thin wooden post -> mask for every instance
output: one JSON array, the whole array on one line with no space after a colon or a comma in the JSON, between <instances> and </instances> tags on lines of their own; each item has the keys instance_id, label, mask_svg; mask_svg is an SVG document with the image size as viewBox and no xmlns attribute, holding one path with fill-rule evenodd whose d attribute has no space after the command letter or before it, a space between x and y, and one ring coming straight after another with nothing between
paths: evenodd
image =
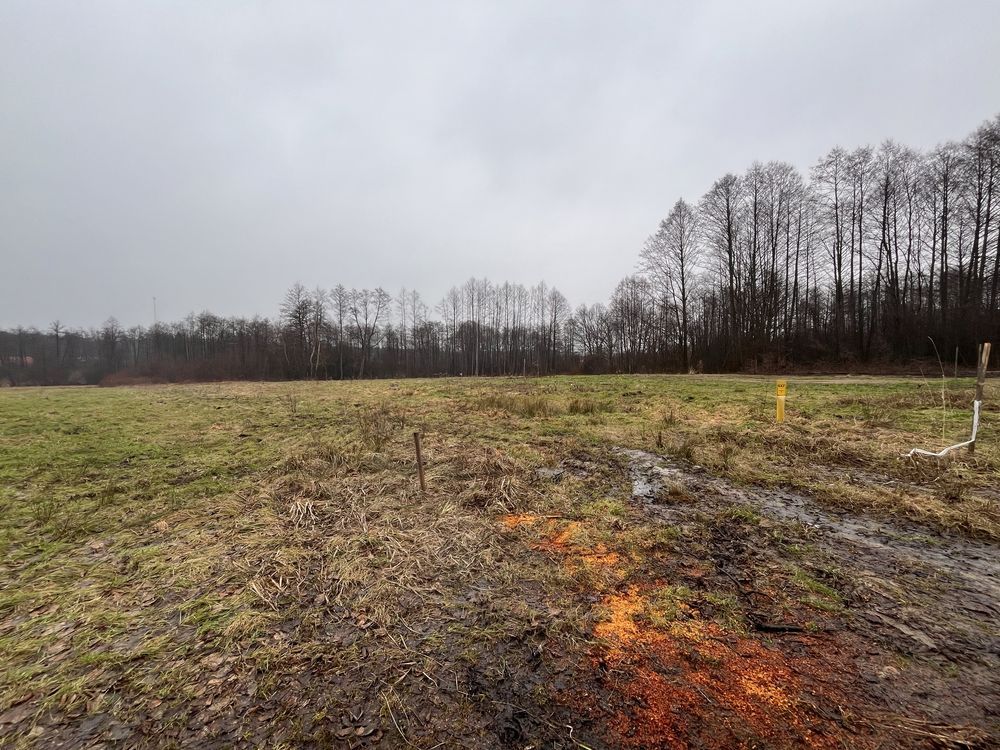
<instances>
[{"instance_id":1,"label":"thin wooden post","mask_svg":"<svg viewBox=\"0 0 1000 750\"><path fill-rule=\"evenodd\" d=\"M977 377L974 401L973 431L975 432L980 415L982 411L982 403L984 396L984 387L987 368L990 356L991 342L986 342L981 345L979 355L977 366ZM976 442L974 438L969 446L969 453L974 455Z\"/></svg>"},{"instance_id":2,"label":"thin wooden post","mask_svg":"<svg viewBox=\"0 0 1000 750\"><path fill-rule=\"evenodd\" d=\"M424 471L421 448L420 436L420 432L414 432L413 435L416 454L416 461L418 470L421 492L426 492L426 487Z\"/></svg>"},{"instance_id":3,"label":"thin wooden post","mask_svg":"<svg viewBox=\"0 0 1000 750\"><path fill-rule=\"evenodd\" d=\"M784 421L785 403L787 384L785 380L778 380L776 383L776 422L781 423Z\"/></svg>"}]
</instances>

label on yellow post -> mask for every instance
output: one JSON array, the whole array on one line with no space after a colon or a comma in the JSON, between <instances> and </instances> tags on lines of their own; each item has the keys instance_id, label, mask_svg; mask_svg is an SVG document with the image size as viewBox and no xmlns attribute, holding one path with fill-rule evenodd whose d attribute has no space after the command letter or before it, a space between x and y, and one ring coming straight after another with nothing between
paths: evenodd
<instances>
[{"instance_id":1,"label":"label on yellow post","mask_svg":"<svg viewBox=\"0 0 1000 750\"><path fill-rule=\"evenodd\" d=\"M778 380L776 383L776 393L777 397L776 402L776 421L781 424L784 420L784 412L785 400L787 388L787 384L785 380Z\"/></svg>"},{"instance_id":2,"label":"label on yellow post","mask_svg":"<svg viewBox=\"0 0 1000 750\"><path fill-rule=\"evenodd\" d=\"M784 380L777 380L776 383L776 395L780 397L786 396L787 386L787 382Z\"/></svg>"}]
</instances>

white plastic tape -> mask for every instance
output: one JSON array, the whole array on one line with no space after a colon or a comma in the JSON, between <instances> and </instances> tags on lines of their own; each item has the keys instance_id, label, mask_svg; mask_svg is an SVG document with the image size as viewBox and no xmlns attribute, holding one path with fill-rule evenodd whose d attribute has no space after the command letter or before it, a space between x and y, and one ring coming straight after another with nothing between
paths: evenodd
<instances>
[{"instance_id":1,"label":"white plastic tape","mask_svg":"<svg viewBox=\"0 0 1000 750\"><path fill-rule=\"evenodd\" d=\"M981 401L975 400L973 403L973 421L971 439L945 448L937 453L917 448L912 449L903 457L911 457L915 455L919 455L931 457L942 457L953 450L968 446L976 441L980 417Z\"/></svg>"}]
</instances>

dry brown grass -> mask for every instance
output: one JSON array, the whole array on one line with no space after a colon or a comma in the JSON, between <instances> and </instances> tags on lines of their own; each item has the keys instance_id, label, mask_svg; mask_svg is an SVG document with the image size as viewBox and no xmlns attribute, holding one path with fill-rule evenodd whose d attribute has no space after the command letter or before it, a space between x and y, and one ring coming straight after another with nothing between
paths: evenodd
<instances>
[{"instance_id":1,"label":"dry brown grass","mask_svg":"<svg viewBox=\"0 0 1000 750\"><path fill-rule=\"evenodd\" d=\"M998 497L988 494L1000 472L1000 458L989 432L979 453L936 464L900 461L901 450L941 434L940 414L904 385L857 386L792 384L786 425L774 425L769 381L702 378L557 378L537 380L442 380L329 384L244 384L45 393L32 403L7 394L0 440L0 500L6 515L0 600L0 713L27 701L35 718L71 726L85 711L164 729L210 720L206 706L226 704L227 733L267 745L276 727L292 728L286 742L338 742L342 729L364 730L377 718L388 743L434 746L499 710L472 695L513 704L525 696L496 691L526 685L524 663L539 645L578 654L595 614L584 592L608 595L629 576L645 579L669 569L686 532L645 522L628 499L628 473L613 457L613 445L667 452L745 484L787 484L833 505L881 515L904 515L934 527L1000 539ZM428 492L418 490L411 433L423 432ZM270 719L240 724L255 704L274 707ZM509 513L545 520L504 528L499 516ZM566 467L558 480L538 480L538 466ZM962 414L947 421L948 437L968 428ZM358 703L365 703L365 720L342 726ZM691 502L679 486L666 501ZM430 710L441 724L422 724L419 717ZM664 602L657 617L667 622L671 602Z\"/></svg>"},{"instance_id":2,"label":"dry brown grass","mask_svg":"<svg viewBox=\"0 0 1000 750\"><path fill-rule=\"evenodd\" d=\"M502 410L509 414L527 418L534 418L554 415L557 410L554 404L547 397L539 395L528 395L504 393L496 393L482 397L479 402L481 409L490 410Z\"/></svg>"},{"instance_id":3,"label":"dry brown grass","mask_svg":"<svg viewBox=\"0 0 1000 750\"><path fill-rule=\"evenodd\" d=\"M365 435L375 434L377 443L385 455L383 463L374 462L362 447L338 451L322 470L312 462L316 454L307 446L299 457L291 456L285 464L311 466L309 475L279 473L259 488L263 528L255 538L251 588L266 607L276 610L301 601L318 601L348 608L357 617L384 627L401 624L414 603L439 597L443 588L460 589L505 568L503 550L494 532L493 512L518 508L528 491L524 469L496 449L427 440L429 492L421 493L415 482L410 446L401 435L393 435L383 428L385 416L366 414Z\"/></svg>"},{"instance_id":4,"label":"dry brown grass","mask_svg":"<svg viewBox=\"0 0 1000 750\"><path fill-rule=\"evenodd\" d=\"M377 452L381 451L397 431L401 430L406 424L405 416L394 409L386 402L361 407L357 419L359 439L373 451Z\"/></svg>"}]
</instances>

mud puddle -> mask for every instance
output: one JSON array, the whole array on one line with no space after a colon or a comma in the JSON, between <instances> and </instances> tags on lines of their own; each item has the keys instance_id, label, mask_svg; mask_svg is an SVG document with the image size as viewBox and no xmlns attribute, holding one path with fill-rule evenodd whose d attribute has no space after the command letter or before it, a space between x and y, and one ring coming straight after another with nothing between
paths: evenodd
<instances>
[{"instance_id":1,"label":"mud puddle","mask_svg":"<svg viewBox=\"0 0 1000 750\"><path fill-rule=\"evenodd\" d=\"M733 511L758 516L761 532L736 543L753 548L741 564L744 570L725 570L730 561L715 566L735 583L752 588L757 564L765 557L772 566L793 566L801 563L790 550L804 551L808 561L833 572L844 605L837 627L850 631L867 648L869 663L859 665L859 672L890 713L950 723L971 723L987 729L996 739L1000 734L1000 720L996 706L1000 704L1000 546L947 535L907 521L883 520L822 507L805 495L784 489L746 488L659 455L636 450L619 449L630 471L633 498L642 503L652 516L693 535L712 518ZM713 538L708 546L733 544L733 540ZM893 660L903 666L884 669Z\"/></svg>"},{"instance_id":2,"label":"mud puddle","mask_svg":"<svg viewBox=\"0 0 1000 750\"><path fill-rule=\"evenodd\" d=\"M670 482L680 482L690 492L718 505L746 505L775 520L800 522L808 528L878 553L883 568L889 557L900 566L918 567L945 575L963 584L963 588L986 596L990 613L1000 618L1000 546L942 535L935 531L909 522L870 519L822 508L805 496L784 489L741 488L723 479L711 476L696 469L686 469L664 457L638 450L621 450L628 457L633 486L632 493L634 498L656 505L655 512L668 520L683 522L690 509L681 504L669 506L655 502Z\"/></svg>"}]
</instances>

